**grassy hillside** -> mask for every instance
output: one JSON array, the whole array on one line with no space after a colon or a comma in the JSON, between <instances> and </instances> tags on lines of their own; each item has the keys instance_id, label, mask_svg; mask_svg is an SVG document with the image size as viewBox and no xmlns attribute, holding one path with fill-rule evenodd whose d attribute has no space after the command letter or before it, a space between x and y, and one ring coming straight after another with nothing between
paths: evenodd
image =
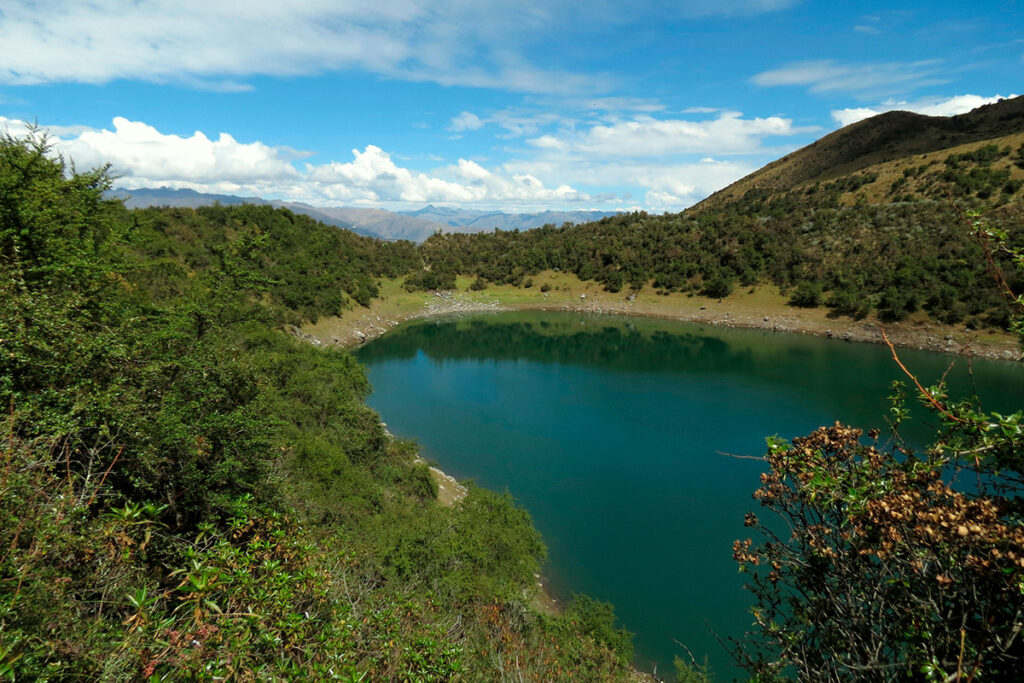
<instances>
[{"instance_id":1,"label":"grassy hillside","mask_svg":"<svg viewBox=\"0 0 1024 683\"><path fill-rule=\"evenodd\" d=\"M711 196L695 207L696 211L722 207L755 189L782 192L815 183L825 183L846 176L854 176L873 167L898 162L910 163L916 157L932 155L929 161L942 160L960 146L968 150L983 144L1009 145L1018 152L1021 140L1016 137L1024 134L1024 96L981 107L965 114L951 117L931 117L904 111L887 112L844 127L770 164Z\"/></svg>"}]
</instances>

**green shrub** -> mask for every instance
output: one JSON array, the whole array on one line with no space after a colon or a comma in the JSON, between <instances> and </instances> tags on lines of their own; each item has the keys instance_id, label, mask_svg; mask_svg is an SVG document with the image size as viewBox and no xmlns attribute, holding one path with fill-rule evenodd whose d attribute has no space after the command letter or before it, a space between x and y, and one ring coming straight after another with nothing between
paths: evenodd
<instances>
[{"instance_id":1,"label":"green shrub","mask_svg":"<svg viewBox=\"0 0 1024 683\"><path fill-rule=\"evenodd\" d=\"M791 305L799 307L812 308L819 306L822 300L822 288L820 284L806 281L799 283L791 295L789 301Z\"/></svg>"}]
</instances>

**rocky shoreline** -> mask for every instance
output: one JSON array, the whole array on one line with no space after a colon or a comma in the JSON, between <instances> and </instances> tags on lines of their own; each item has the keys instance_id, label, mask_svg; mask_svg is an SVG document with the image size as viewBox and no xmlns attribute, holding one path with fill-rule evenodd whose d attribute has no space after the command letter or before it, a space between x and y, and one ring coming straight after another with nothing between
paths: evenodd
<instances>
[{"instance_id":1,"label":"rocky shoreline","mask_svg":"<svg viewBox=\"0 0 1024 683\"><path fill-rule=\"evenodd\" d=\"M980 344L970 332L956 331L933 324L896 322L883 325L875 321L831 320L827 325L817 324L793 315L778 314L755 316L725 312L717 315L709 305L696 314L672 314L650 312L624 306L594 306L582 305L564 305L558 309L542 308L542 310L560 310L660 318L734 328L761 329L779 332L820 336L850 342L886 343L882 335L883 328L893 346L999 360L1019 360L1023 357L1020 348L1014 344Z\"/></svg>"},{"instance_id":2,"label":"rocky shoreline","mask_svg":"<svg viewBox=\"0 0 1024 683\"><path fill-rule=\"evenodd\" d=\"M608 296L583 296L572 302L541 300L511 304L458 292L438 291L420 309L404 314L380 314L371 309L353 313L314 333L290 327L291 333L318 346L358 347L408 320L485 312L521 310L563 311L631 316L691 322L725 327L757 329L822 336L846 342L884 343L881 323L870 320L829 319L797 309L770 312L755 315L733 310L728 301L707 300L704 305L695 304L684 308L653 304L623 297L616 300ZM994 343L991 339L981 340L980 333L927 322L895 322L884 324L885 333L895 346L1000 360L1021 360L1021 347L1008 335Z\"/></svg>"},{"instance_id":3,"label":"rocky shoreline","mask_svg":"<svg viewBox=\"0 0 1024 683\"><path fill-rule=\"evenodd\" d=\"M291 326L286 330L294 335L318 346L339 346L343 348L354 348L382 335L402 323L412 320L451 315L514 310L519 307L513 307L494 302L483 302L475 300L469 300L456 293L448 291L437 291L422 309L409 314L400 314L382 315L374 313L372 308L368 311L357 317L339 319L339 323L327 335L313 334Z\"/></svg>"}]
</instances>

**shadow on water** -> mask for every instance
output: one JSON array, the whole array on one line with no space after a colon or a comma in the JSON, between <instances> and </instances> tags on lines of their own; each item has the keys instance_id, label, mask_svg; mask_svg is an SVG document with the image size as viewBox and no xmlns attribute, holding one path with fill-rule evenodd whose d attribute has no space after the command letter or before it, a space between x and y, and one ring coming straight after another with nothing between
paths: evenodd
<instances>
[{"instance_id":1,"label":"shadow on water","mask_svg":"<svg viewBox=\"0 0 1024 683\"><path fill-rule=\"evenodd\" d=\"M579 591L614 603L620 620L636 634L636 664L670 673L680 640L699 657L707 655L724 680L740 674L712 634L739 635L749 626L748 601L731 555L732 540L745 534L742 522L763 464L722 454L761 455L766 435L794 437L836 420L866 428L884 427L891 382L901 377L885 347L753 330L735 330L672 322L573 314L520 312L418 322L400 327L359 350L375 390L369 401L396 434L419 440L423 453L455 476L474 479L494 489L509 489L532 514L551 551L546 577L557 596ZM979 394L990 410L1013 411L1024 403L1024 367L1007 363L960 361L948 375L952 392L959 395ZM926 383L941 377L952 357L907 350L900 357ZM922 408L909 423L903 434L921 445L932 431L931 418Z\"/></svg>"}]
</instances>

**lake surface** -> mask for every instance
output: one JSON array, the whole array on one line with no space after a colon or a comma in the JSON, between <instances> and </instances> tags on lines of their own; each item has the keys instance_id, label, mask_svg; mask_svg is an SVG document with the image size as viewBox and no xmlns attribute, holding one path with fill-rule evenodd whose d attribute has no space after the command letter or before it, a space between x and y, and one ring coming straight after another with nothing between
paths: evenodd
<instances>
[{"instance_id":1,"label":"lake surface","mask_svg":"<svg viewBox=\"0 0 1024 683\"><path fill-rule=\"evenodd\" d=\"M884 428L891 382L902 377L886 347L797 335L650 320L568 313L514 312L415 322L398 328L358 351L375 391L368 401L396 435L418 440L423 456L454 476L511 493L530 512L550 551L543 578L554 596L564 599L578 591L614 603L619 622L635 633L636 665L671 678L673 655L686 656L676 642L685 643L699 660L706 655L722 681L739 674L716 637L740 636L750 625L749 599L731 556L732 540L749 536L742 523L745 511L760 509L751 497L764 464L727 455L763 455L766 436L795 437L837 420L865 428ZM989 409L1009 413L1024 405L1024 364L973 361L971 374L961 358L949 374L951 390L964 395L976 391ZM953 360L952 356L905 350L900 358L926 385L936 380ZM902 431L909 438L923 443L935 421L922 409Z\"/></svg>"}]
</instances>

